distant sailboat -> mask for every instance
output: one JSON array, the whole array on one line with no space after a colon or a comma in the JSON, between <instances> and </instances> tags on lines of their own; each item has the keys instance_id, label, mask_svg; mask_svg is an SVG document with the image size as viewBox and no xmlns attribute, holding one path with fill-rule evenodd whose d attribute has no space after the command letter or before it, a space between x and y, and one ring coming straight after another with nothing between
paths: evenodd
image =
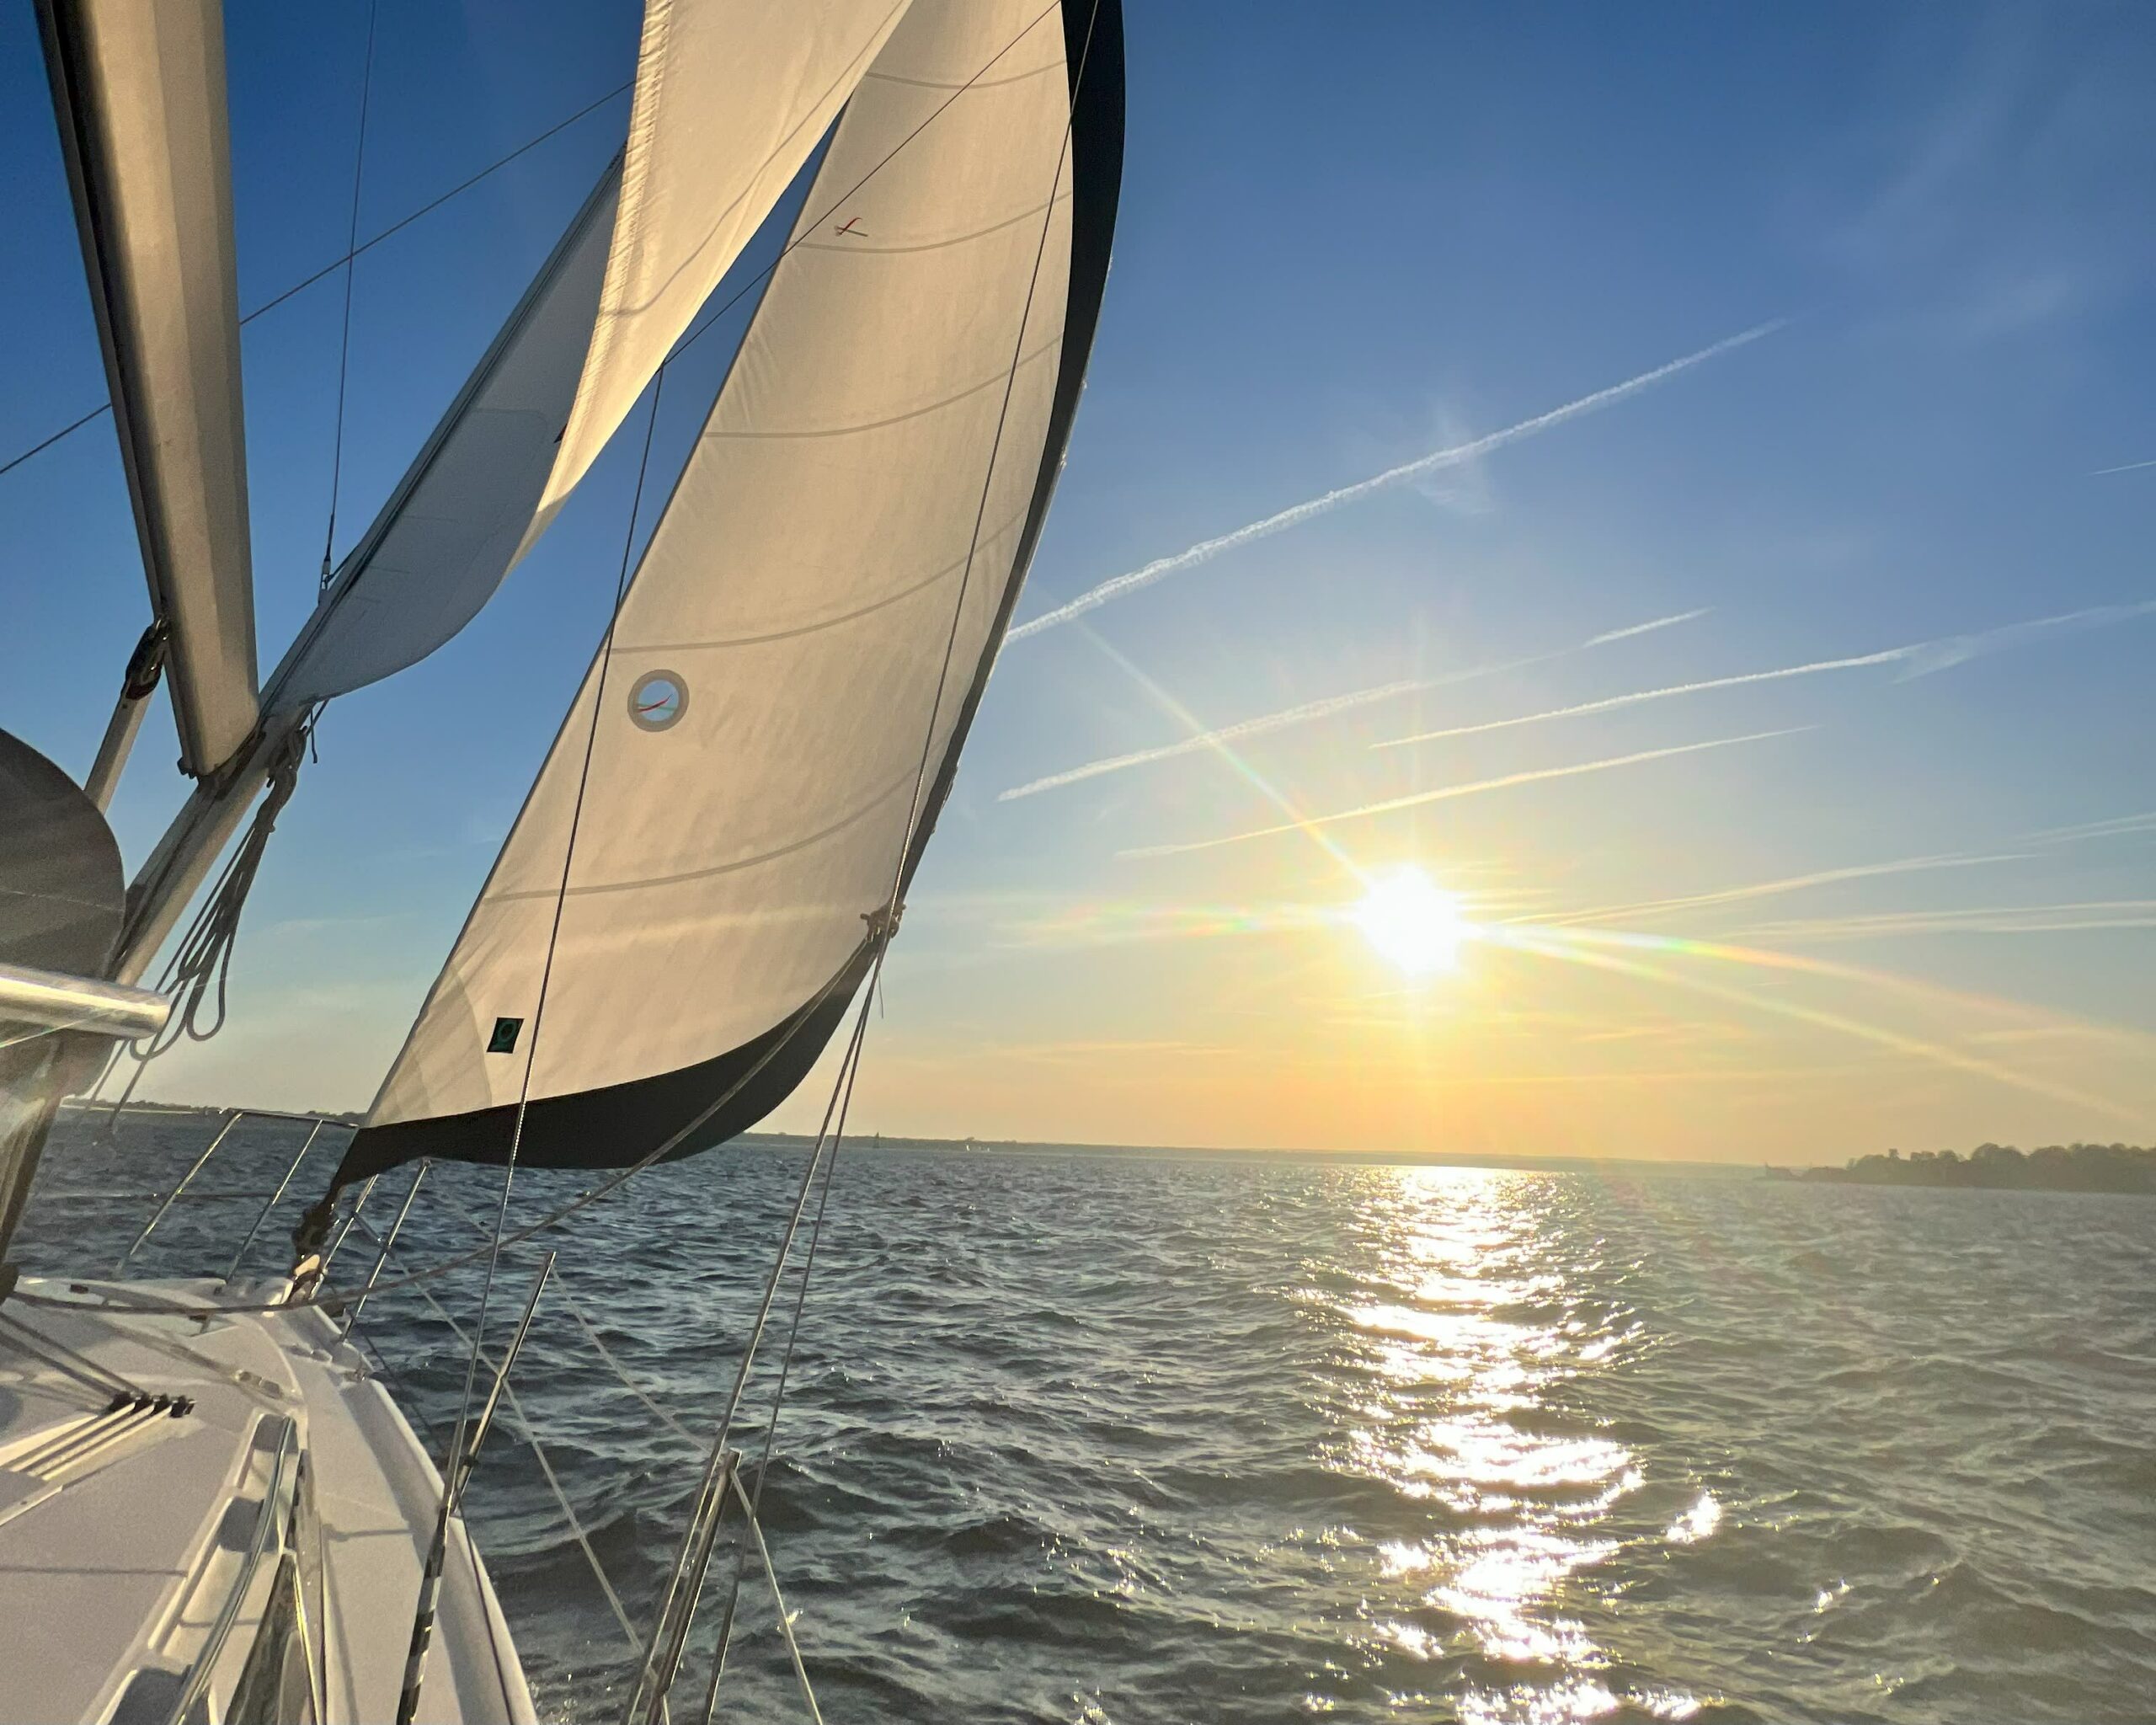
<instances>
[{"instance_id":1,"label":"distant sailboat","mask_svg":"<svg viewBox=\"0 0 2156 1725\"><path fill-rule=\"evenodd\" d=\"M431 1458L350 1339L398 1231L356 1284L337 1252L380 1175L428 1159L616 1170L568 1209L595 1200L635 1171L733 1138L793 1092L858 1001L840 1070L850 1087L870 992L951 782L1047 512L1080 394L1107 274L1121 167L1123 76L1118 0L648 0L626 142L270 676L257 674L221 18L217 0L38 0L41 35L152 602L95 766L80 787L29 745L0 732L0 1250L13 1236L59 1099L89 1087L120 1042L211 1027L242 905L323 704L425 659L476 616L645 394L745 244L813 160L805 196L728 373L497 862L283 1276L217 1279L0 1279L0 1717L91 1722L531 1718L533 1709L490 1583L459 1514L464 1486L547 1278L547 1258L497 1359L475 1339L450 1453ZM728 1441L761 1317L626 1690L628 1722L711 1713L675 1685L722 1522L755 1514ZM159 678L169 686L192 796L131 882L103 814ZM781 1262L837 1141L828 1129L808 1158ZM157 988L142 980L228 849ZM451 1263L379 1283L422 1285Z\"/></svg>"}]
</instances>

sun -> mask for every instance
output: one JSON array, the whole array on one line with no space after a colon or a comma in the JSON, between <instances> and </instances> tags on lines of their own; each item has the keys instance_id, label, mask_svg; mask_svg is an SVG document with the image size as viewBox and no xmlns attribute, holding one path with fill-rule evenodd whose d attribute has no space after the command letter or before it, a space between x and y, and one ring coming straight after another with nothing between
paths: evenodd
<instances>
[{"instance_id":1,"label":"sun","mask_svg":"<svg viewBox=\"0 0 2156 1725\"><path fill-rule=\"evenodd\" d=\"M1407 864L1374 880L1351 917L1373 948L1402 972L1415 977L1457 969L1460 946L1470 932L1456 896L1440 889L1418 868Z\"/></svg>"}]
</instances>

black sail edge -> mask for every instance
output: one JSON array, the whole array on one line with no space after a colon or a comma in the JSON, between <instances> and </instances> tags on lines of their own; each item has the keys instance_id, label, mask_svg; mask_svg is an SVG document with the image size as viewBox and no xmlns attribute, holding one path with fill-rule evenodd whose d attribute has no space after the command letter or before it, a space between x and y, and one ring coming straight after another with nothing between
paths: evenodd
<instances>
[{"instance_id":1,"label":"black sail edge","mask_svg":"<svg viewBox=\"0 0 2156 1725\"><path fill-rule=\"evenodd\" d=\"M666 1161L709 1149L753 1127L790 1096L819 1059L873 962L873 942L865 937L837 973L782 1023L710 1060L627 1082L450 1115L362 1127L348 1148L332 1183L331 1193L420 1156L501 1166L515 1142L520 1167L606 1169L635 1166L673 1139ZM1033 497L996 616L926 798L903 863L901 895L911 883L955 777L958 761L1043 527L1084 383L1106 285L1120 189L1124 128L1124 56L1121 0L1065 5L1065 62L1072 88L1070 154L1072 190L1069 288L1058 377Z\"/></svg>"}]
</instances>

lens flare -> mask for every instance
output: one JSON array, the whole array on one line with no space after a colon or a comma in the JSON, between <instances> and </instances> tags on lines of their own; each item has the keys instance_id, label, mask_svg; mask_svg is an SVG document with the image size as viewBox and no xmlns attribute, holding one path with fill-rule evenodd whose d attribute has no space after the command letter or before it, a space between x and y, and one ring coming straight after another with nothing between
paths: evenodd
<instances>
[{"instance_id":1,"label":"lens flare","mask_svg":"<svg viewBox=\"0 0 2156 1725\"><path fill-rule=\"evenodd\" d=\"M1470 932L1457 897L1436 886L1421 869L1410 864L1374 879L1352 919L1377 953L1411 977L1457 969L1460 948Z\"/></svg>"}]
</instances>

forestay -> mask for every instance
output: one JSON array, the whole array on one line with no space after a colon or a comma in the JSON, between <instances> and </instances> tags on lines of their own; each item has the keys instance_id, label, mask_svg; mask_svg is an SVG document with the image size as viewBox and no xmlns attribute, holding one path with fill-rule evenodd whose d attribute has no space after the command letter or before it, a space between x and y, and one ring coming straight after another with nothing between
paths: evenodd
<instances>
[{"instance_id":1,"label":"forestay","mask_svg":"<svg viewBox=\"0 0 2156 1725\"><path fill-rule=\"evenodd\" d=\"M1043 523L1081 386L1104 284L1121 163L1121 17L1113 0L915 0L844 114L781 263L617 616L475 908L338 1178L342 1183L417 1154L494 1160L506 1155L527 1092L519 1159L545 1165L616 1165L706 1147L751 1124L792 1089L812 1063L873 957L881 911L919 862Z\"/></svg>"}]
</instances>

